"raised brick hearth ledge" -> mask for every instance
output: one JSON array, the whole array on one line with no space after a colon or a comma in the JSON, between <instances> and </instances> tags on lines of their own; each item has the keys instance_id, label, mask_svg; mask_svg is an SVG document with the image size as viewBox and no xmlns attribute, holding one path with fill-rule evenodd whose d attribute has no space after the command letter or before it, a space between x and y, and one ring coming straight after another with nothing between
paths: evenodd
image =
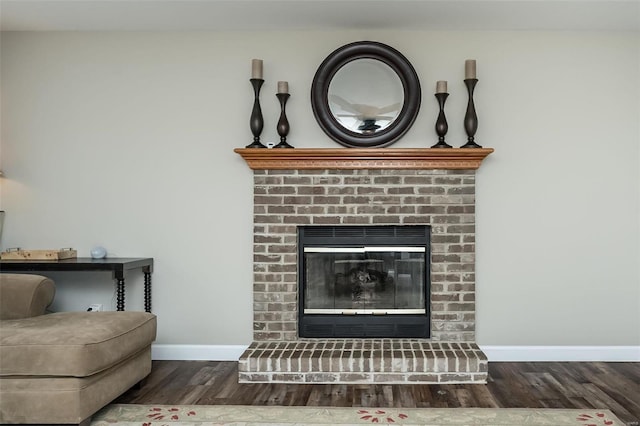
<instances>
[{"instance_id":1,"label":"raised brick hearth ledge","mask_svg":"<svg viewBox=\"0 0 640 426\"><path fill-rule=\"evenodd\" d=\"M239 360L239 383L258 382L309 383L337 383L370 384L377 383L396 384L419 383L486 383L488 367L488 362L485 355L475 343L465 342L431 342L423 340L401 339L328 339L324 340L306 339L293 342L253 342Z\"/></svg>"},{"instance_id":2,"label":"raised brick hearth ledge","mask_svg":"<svg viewBox=\"0 0 640 426\"><path fill-rule=\"evenodd\" d=\"M241 148L234 151L242 156L253 171L253 313L253 342L239 360L239 382L342 383L487 383L487 359L475 342L475 192L476 170L493 148L447 148L371 149L349 148L325 149L255 149ZM430 288L430 339L302 339L298 333L297 254L297 230L300 225L427 225L431 228Z\"/></svg>"}]
</instances>

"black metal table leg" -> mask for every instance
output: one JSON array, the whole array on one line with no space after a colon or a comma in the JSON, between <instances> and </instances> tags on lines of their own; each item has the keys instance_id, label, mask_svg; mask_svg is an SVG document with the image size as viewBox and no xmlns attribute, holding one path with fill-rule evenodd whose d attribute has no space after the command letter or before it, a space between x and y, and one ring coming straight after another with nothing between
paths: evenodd
<instances>
[{"instance_id":1,"label":"black metal table leg","mask_svg":"<svg viewBox=\"0 0 640 426\"><path fill-rule=\"evenodd\" d=\"M117 280L117 311L124 311L125 305L125 283L124 278L118 277Z\"/></svg>"},{"instance_id":2,"label":"black metal table leg","mask_svg":"<svg viewBox=\"0 0 640 426\"><path fill-rule=\"evenodd\" d=\"M144 304L146 312L151 312L151 273L147 267L144 271Z\"/></svg>"}]
</instances>

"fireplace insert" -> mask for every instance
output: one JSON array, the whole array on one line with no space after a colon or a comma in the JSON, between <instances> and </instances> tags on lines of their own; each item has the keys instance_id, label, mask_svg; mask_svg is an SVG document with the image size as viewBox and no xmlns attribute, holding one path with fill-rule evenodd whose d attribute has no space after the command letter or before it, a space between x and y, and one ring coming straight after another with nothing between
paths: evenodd
<instances>
[{"instance_id":1,"label":"fireplace insert","mask_svg":"<svg viewBox=\"0 0 640 426\"><path fill-rule=\"evenodd\" d=\"M429 287L430 227L423 225L394 226L302 226L298 228L298 241L299 331L300 337L321 338L426 338L430 337Z\"/></svg>"}]
</instances>

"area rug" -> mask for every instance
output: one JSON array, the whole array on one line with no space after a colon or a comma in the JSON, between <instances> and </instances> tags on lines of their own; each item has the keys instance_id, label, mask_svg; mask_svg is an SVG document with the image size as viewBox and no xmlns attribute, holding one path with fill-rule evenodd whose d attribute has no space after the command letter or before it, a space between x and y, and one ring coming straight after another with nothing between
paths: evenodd
<instances>
[{"instance_id":1,"label":"area rug","mask_svg":"<svg viewBox=\"0 0 640 426\"><path fill-rule=\"evenodd\" d=\"M148 405L115 405L108 406L93 417L91 426L208 426L219 425L232 426L321 425L353 425L376 424L443 426L448 425L498 426L541 425L564 426L562 425L625 426L608 410L562 409L502 409L480 408L359 408L319 407L249 406L218 405L214 406L192 405L188 406Z\"/></svg>"}]
</instances>

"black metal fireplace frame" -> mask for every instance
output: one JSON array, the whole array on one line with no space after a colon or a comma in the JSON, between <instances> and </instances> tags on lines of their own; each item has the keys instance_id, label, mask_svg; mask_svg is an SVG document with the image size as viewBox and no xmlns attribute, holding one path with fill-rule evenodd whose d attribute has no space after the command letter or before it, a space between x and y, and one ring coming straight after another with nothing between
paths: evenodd
<instances>
[{"instance_id":1,"label":"black metal fireplace frame","mask_svg":"<svg viewBox=\"0 0 640 426\"><path fill-rule=\"evenodd\" d=\"M379 226L298 226L298 332L300 338L429 338L431 334L430 277L431 227L427 225L383 225ZM304 247L323 247L328 245L335 247L350 247L355 245L378 246L406 246L425 247L425 278L424 282L425 306L425 314L385 315L371 315L367 314L345 315L304 314L303 306L305 296L304 275L305 265Z\"/></svg>"}]
</instances>

